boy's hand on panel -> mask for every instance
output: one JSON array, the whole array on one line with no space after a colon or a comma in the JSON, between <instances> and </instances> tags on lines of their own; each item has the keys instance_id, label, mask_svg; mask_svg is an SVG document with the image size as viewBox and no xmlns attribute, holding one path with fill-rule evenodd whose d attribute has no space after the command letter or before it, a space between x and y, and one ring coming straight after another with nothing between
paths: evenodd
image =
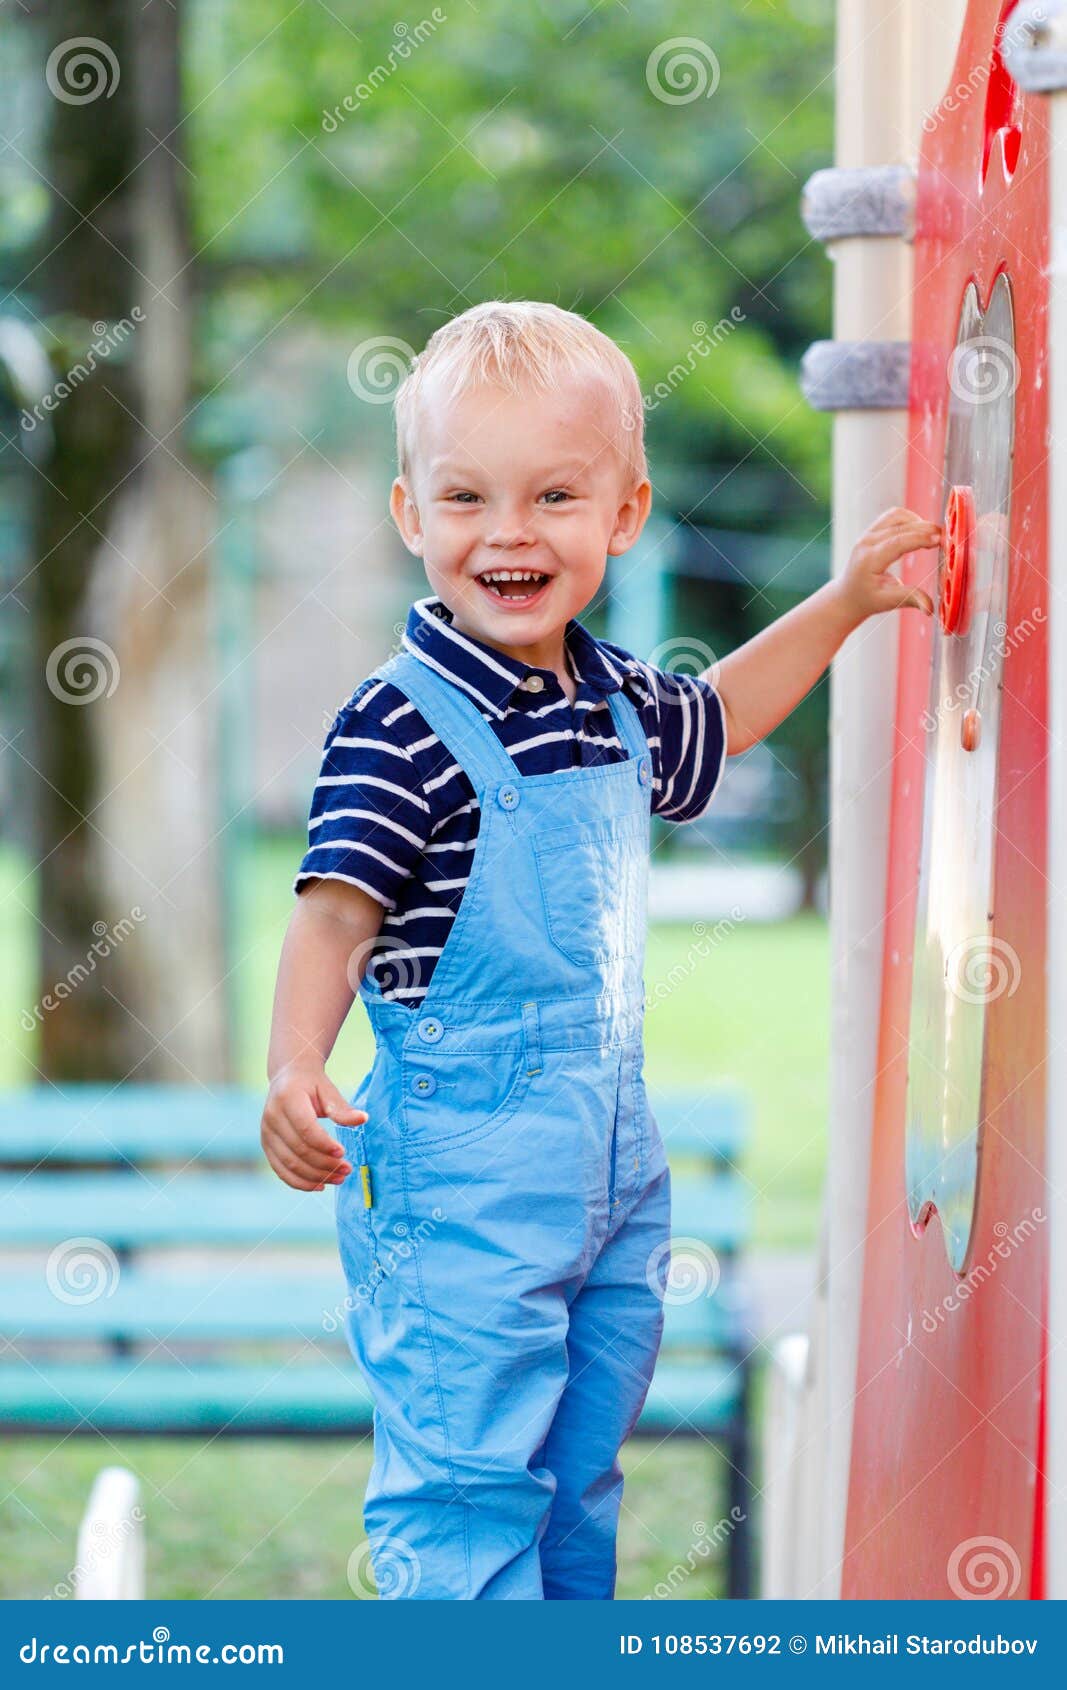
<instances>
[{"instance_id":1,"label":"boy's hand on panel","mask_svg":"<svg viewBox=\"0 0 1067 1690\"><path fill-rule=\"evenodd\" d=\"M934 605L930 596L919 588L906 585L888 571L890 566L908 553L938 547L941 541L941 527L920 517L915 511L902 507L896 507L882 513L863 533L852 552L846 570L839 583L840 596L858 623L868 616L907 606L919 608L927 615L933 615Z\"/></svg>"},{"instance_id":2,"label":"boy's hand on panel","mask_svg":"<svg viewBox=\"0 0 1067 1690\"><path fill-rule=\"evenodd\" d=\"M357 1126L368 1119L367 1113L350 1105L319 1065L302 1068L291 1066L280 1069L270 1084L261 1122L261 1145L272 1168L283 1182L299 1190L323 1190L326 1184L339 1184L353 1171L342 1146L320 1125L320 1118L328 1118L342 1125Z\"/></svg>"}]
</instances>

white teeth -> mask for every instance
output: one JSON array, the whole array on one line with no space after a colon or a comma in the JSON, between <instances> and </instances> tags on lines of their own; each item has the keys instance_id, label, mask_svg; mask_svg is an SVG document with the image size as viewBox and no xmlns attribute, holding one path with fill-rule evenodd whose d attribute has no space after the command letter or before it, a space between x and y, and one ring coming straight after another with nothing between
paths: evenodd
<instances>
[{"instance_id":1,"label":"white teeth","mask_svg":"<svg viewBox=\"0 0 1067 1690\"><path fill-rule=\"evenodd\" d=\"M543 578L541 572L513 570L500 570L482 573L481 579L489 581L516 581L539 580Z\"/></svg>"}]
</instances>

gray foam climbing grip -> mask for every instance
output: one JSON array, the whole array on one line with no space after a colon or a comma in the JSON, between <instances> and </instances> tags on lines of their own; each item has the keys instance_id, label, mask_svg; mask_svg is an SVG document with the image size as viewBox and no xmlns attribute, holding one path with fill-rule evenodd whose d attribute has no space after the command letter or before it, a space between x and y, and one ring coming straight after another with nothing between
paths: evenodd
<instances>
[{"instance_id":1,"label":"gray foam climbing grip","mask_svg":"<svg viewBox=\"0 0 1067 1690\"><path fill-rule=\"evenodd\" d=\"M1027 92L1054 92L1067 88L1067 0L1023 0L1006 22L1000 45L1005 66L1020 88Z\"/></svg>"},{"instance_id":2,"label":"gray foam climbing grip","mask_svg":"<svg viewBox=\"0 0 1067 1690\"><path fill-rule=\"evenodd\" d=\"M828 340L813 343L804 355L800 368L800 386L805 399L815 410L836 411L850 409L906 409L908 404L910 353L910 342L849 342Z\"/></svg>"},{"instance_id":3,"label":"gray foam climbing grip","mask_svg":"<svg viewBox=\"0 0 1067 1690\"><path fill-rule=\"evenodd\" d=\"M901 236L910 240L914 231L915 173L906 166L889 165L857 168L832 168L816 171L803 186L800 208L802 219L813 237L822 241L857 236Z\"/></svg>"}]
</instances>

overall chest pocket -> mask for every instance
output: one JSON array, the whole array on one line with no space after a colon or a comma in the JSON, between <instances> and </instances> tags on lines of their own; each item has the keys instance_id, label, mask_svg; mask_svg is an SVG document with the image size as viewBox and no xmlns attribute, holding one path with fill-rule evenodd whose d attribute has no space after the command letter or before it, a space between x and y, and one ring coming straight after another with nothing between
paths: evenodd
<instances>
[{"instance_id":1,"label":"overall chest pocket","mask_svg":"<svg viewBox=\"0 0 1067 1690\"><path fill-rule=\"evenodd\" d=\"M628 958L641 952L647 915L648 823L637 815L595 823L576 824L539 833L532 841L548 934L556 950L578 966L588 966Z\"/></svg>"}]
</instances>

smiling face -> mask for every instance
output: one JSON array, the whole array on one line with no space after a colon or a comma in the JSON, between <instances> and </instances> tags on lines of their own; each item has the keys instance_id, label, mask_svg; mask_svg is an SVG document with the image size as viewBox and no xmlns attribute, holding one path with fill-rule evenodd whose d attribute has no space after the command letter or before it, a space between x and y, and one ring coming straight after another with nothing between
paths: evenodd
<instances>
[{"instance_id":1,"label":"smiling face","mask_svg":"<svg viewBox=\"0 0 1067 1690\"><path fill-rule=\"evenodd\" d=\"M496 384L480 384L455 398L445 398L431 373L420 397L418 450L410 478L397 478L390 498L393 516L410 551L422 557L430 586L451 612L455 627L531 665L562 670L562 635L569 618L579 615L594 597L603 578L607 556L625 552L639 535L650 505L649 481L625 489L621 459L615 444L621 424L607 385L594 377L572 377L554 391L514 393Z\"/></svg>"}]
</instances>

